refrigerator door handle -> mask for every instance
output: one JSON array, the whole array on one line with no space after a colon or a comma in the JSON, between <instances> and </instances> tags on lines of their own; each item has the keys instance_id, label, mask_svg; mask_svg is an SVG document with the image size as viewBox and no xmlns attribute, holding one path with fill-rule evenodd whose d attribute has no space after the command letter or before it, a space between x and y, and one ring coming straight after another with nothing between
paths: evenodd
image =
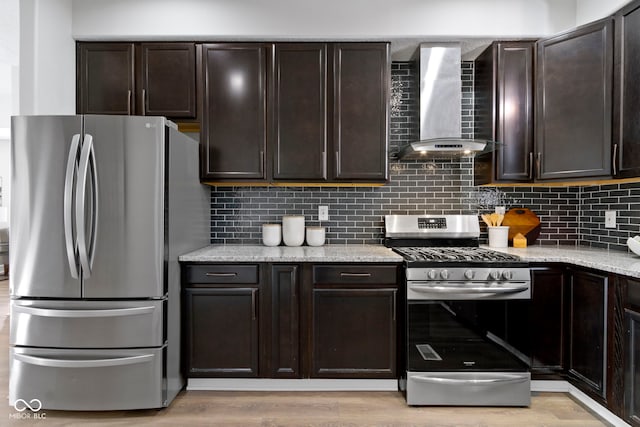
<instances>
[{"instance_id":1,"label":"refrigerator door handle","mask_svg":"<svg viewBox=\"0 0 640 427\"><path fill-rule=\"evenodd\" d=\"M74 234L73 211L74 196L73 191L77 181L78 157L80 138L79 134L73 135L69 151L65 174L64 195L64 202L63 200L64 209L63 214L65 243L67 258L72 278L76 279L79 277L78 264L78 249Z\"/></svg>"},{"instance_id":2,"label":"refrigerator door handle","mask_svg":"<svg viewBox=\"0 0 640 427\"><path fill-rule=\"evenodd\" d=\"M96 233L97 231L98 201L98 194L97 173L92 134L85 134L80 159L78 177L78 184L76 188L76 220L77 236L80 260L83 271L83 276L88 279L91 275L91 271L95 252ZM90 171L91 172L92 192L90 196L92 204L90 222L91 220L91 227L90 242L87 242L86 215L87 183Z\"/></svg>"},{"instance_id":3,"label":"refrigerator door handle","mask_svg":"<svg viewBox=\"0 0 640 427\"><path fill-rule=\"evenodd\" d=\"M114 309L75 310L49 309L18 305L14 305L13 308L14 312L27 314L41 317L64 318L91 318L114 317L141 315L153 313L157 308L153 306L134 307L130 308Z\"/></svg>"},{"instance_id":4,"label":"refrigerator door handle","mask_svg":"<svg viewBox=\"0 0 640 427\"><path fill-rule=\"evenodd\" d=\"M58 359L46 357L38 357L30 356L18 353L14 353L14 358L24 363L38 366L64 368L91 368L129 365L149 362L153 361L154 355L152 354L115 358L82 360L74 359Z\"/></svg>"}]
</instances>

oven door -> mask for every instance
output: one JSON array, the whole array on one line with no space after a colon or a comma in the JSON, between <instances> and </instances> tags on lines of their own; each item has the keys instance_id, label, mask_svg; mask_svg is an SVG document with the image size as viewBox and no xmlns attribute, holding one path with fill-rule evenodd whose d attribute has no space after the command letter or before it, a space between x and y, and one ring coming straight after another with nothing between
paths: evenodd
<instances>
[{"instance_id":1,"label":"oven door","mask_svg":"<svg viewBox=\"0 0 640 427\"><path fill-rule=\"evenodd\" d=\"M528 300L496 301L483 301L473 300L465 301L454 300L450 301L425 301L408 303L407 335L408 339L407 358L408 371L419 372L528 372L530 365L528 338Z\"/></svg>"}]
</instances>

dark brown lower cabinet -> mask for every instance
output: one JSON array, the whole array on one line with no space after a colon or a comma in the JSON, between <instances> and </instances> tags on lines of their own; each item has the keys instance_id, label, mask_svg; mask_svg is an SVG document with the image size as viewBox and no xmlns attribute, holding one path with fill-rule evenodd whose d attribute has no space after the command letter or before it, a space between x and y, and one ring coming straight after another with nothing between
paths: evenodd
<instances>
[{"instance_id":1,"label":"dark brown lower cabinet","mask_svg":"<svg viewBox=\"0 0 640 427\"><path fill-rule=\"evenodd\" d=\"M532 376L541 378L550 375L552 376L562 374L564 366L565 353L566 297L565 268L560 266L554 267L544 266L532 267L531 325L530 330L532 365Z\"/></svg>"},{"instance_id":2,"label":"dark brown lower cabinet","mask_svg":"<svg viewBox=\"0 0 640 427\"><path fill-rule=\"evenodd\" d=\"M625 315L627 328L625 374L625 420L634 426L640 426L640 312L627 309Z\"/></svg>"},{"instance_id":3,"label":"dark brown lower cabinet","mask_svg":"<svg viewBox=\"0 0 640 427\"><path fill-rule=\"evenodd\" d=\"M569 305L570 309L569 320L570 338L569 336L568 372L569 378L574 384L593 397L606 404L607 385L606 381L607 363L607 301L609 281L607 275L581 270L571 270Z\"/></svg>"},{"instance_id":4,"label":"dark brown lower cabinet","mask_svg":"<svg viewBox=\"0 0 640 427\"><path fill-rule=\"evenodd\" d=\"M311 378L396 378L396 288L339 288L323 289L313 288L312 293L311 370Z\"/></svg>"},{"instance_id":5,"label":"dark brown lower cabinet","mask_svg":"<svg viewBox=\"0 0 640 427\"><path fill-rule=\"evenodd\" d=\"M271 302L272 306L270 312L270 339L271 355L268 359L270 376L274 378L301 378L300 363L300 343L299 310L300 288L299 273L300 267L296 265L274 265L271 270Z\"/></svg>"},{"instance_id":6,"label":"dark brown lower cabinet","mask_svg":"<svg viewBox=\"0 0 640 427\"><path fill-rule=\"evenodd\" d=\"M187 312L186 320L188 376L193 377L257 377L259 373L259 344L257 303L258 299L258 287L220 287L218 288L189 288L185 290L185 308Z\"/></svg>"}]
</instances>

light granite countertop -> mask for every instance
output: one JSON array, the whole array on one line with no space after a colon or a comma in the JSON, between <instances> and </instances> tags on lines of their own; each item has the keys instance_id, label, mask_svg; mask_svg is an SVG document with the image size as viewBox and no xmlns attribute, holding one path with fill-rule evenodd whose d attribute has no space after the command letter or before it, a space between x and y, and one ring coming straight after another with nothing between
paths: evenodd
<instances>
[{"instance_id":1,"label":"light granite countertop","mask_svg":"<svg viewBox=\"0 0 640 427\"><path fill-rule=\"evenodd\" d=\"M519 256L524 260L531 262L550 263L563 263L575 265L628 276L636 278L640 278L640 257L630 252L616 251L611 251L602 249L574 246L532 246L525 248L488 248L494 250Z\"/></svg>"},{"instance_id":2,"label":"light granite countertop","mask_svg":"<svg viewBox=\"0 0 640 427\"><path fill-rule=\"evenodd\" d=\"M382 245L327 245L319 247L288 247L284 246L270 247L259 245L211 245L180 256L178 261L185 262L325 262L401 263L403 258ZM525 248L488 248L494 250L519 256L525 261L538 263L565 263L633 277L640 278L640 257L632 253L576 246L532 246Z\"/></svg>"},{"instance_id":3,"label":"light granite countertop","mask_svg":"<svg viewBox=\"0 0 640 427\"><path fill-rule=\"evenodd\" d=\"M296 247L288 247L284 246L270 247L259 245L211 245L183 255L179 257L179 261L184 262L351 262L401 263L404 259L390 249L380 245L328 245L317 247L304 246Z\"/></svg>"}]
</instances>

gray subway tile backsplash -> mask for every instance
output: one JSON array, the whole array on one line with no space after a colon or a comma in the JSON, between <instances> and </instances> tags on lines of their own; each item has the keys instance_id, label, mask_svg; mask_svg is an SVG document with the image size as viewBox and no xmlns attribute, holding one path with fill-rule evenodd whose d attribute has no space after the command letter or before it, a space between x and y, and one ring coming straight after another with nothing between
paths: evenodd
<instances>
[{"instance_id":1,"label":"gray subway tile backsplash","mask_svg":"<svg viewBox=\"0 0 640 427\"><path fill-rule=\"evenodd\" d=\"M394 154L407 143L418 138L417 67L411 62L394 62L392 66L392 92L390 128L390 182L382 187L215 187L211 188L211 243L227 243L256 244L261 242L261 224L269 222L280 222L283 215L300 214L305 216L308 224L317 225L317 205L329 206L330 220L322 223L327 229L326 239L329 244L381 244L384 236L384 214L474 214L489 211L478 206L472 196L479 191L498 191L510 207L528 207L541 219L541 232L536 244L544 245L575 244L626 251L626 238L640 233L640 183L609 184L598 186L574 187L488 187L478 190L473 187L473 161L469 159L440 159L423 162L394 160ZM473 62L462 62L462 137L473 138ZM604 210L618 210L617 229L604 229ZM481 242L486 242L486 227L482 226Z\"/></svg>"}]
</instances>

